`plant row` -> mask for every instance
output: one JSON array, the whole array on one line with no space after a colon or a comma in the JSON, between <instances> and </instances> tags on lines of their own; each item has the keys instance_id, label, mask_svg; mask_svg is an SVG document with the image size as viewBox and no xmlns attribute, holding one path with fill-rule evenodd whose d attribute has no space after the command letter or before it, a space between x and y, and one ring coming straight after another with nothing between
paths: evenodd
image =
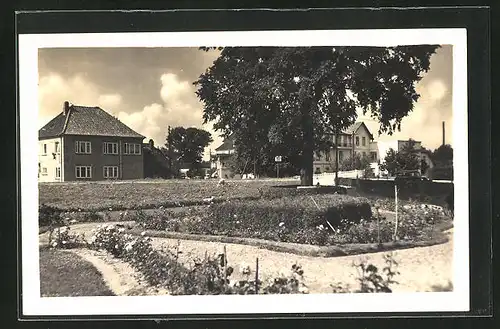
<instances>
[{"instance_id":1,"label":"plant row","mask_svg":"<svg viewBox=\"0 0 500 329\"><path fill-rule=\"evenodd\" d=\"M56 229L49 242L51 248L58 248L67 249L85 247L96 250L104 250L115 257L128 263L142 274L150 286L164 287L173 295L208 295L231 294L300 294L309 293L304 281L304 272L301 266L297 264L292 265L289 273L281 274L277 277L264 281L259 279L257 268L253 269L249 266L240 266L241 278L236 280L232 278L234 271L233 267L229 266L226 252L215 256L206 256L202 259L192 259L192 263L188 267L180 263L179 258L180 251L178 247L172 250L157 250L152 246L151 239L143 234L136 236L126 233L123 227L111 225L104 225L97 228L91 238L87 241L83 235L70 233L70 227L64 227ZM391 286L398 283L393 278L399 274L396 268L398 264L390 254L385 256L385 267L380 271L376 266L362 262L358 264L352 264L359 269L358 283L360 287L354 288L342 283L331 284L332 291L337 293L360 292L392 292Z\"/></svg>"}]
</instances>

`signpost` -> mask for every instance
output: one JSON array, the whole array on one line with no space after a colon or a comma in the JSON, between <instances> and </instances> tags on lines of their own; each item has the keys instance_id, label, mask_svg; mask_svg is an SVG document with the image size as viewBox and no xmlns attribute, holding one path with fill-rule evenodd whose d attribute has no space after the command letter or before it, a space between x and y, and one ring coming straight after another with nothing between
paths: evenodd
<instances>
[{"instance_id":1,"label":"signpost","mask_svg":"<svg viewBox=\"0 0 500 329\"><path fill-rule=\"evenodd\" d=\"M282 161L282 156L275 156L275 159L277 171L277 178L279 178L279 166Z\"/></svg>"}]
</instances>

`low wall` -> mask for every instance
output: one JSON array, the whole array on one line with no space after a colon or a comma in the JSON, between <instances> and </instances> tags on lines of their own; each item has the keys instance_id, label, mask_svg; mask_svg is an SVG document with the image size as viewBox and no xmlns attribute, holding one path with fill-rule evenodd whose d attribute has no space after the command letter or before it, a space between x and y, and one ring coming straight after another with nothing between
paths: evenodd
<instances>
[{"instance_id":1,"label":"low wall","mask_svg":"<svg viewBox=\"0 0 500 329\"><path fill-rule=\"evenodd\" d=\"M422 181L420 182L413 182L400 186L398 193L401 198L417 198L418 196L437 197L445 197L453 193L454 186L453 182L444 182ZM395 183L394 180L359 179L339 178L339 184L356 188L357 191L364 193L372 194L383 197L394 197L394 187Z\"/></svg>"}]
</instances>

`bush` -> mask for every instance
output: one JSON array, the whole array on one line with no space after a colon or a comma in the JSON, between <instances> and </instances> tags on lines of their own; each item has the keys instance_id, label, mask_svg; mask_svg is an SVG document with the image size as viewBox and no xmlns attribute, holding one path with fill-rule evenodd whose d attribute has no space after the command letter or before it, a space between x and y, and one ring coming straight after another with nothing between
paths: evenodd
<instances>
[{"instance_id":1,"label":"bush","mask_svg":"<svg viewBox=\"0 0 500 329\"><path fill-rule=\"evenodd\" d=\"M84 236L79 234L74 234L70 232L70 227L64 226L66 227L61 227L55 230L49 237L49 247L53 248L64 249L69 249L81 247L86 245L86 242Z\"/></svg>"},{"instance_id":2,"label":"bush","mask_svg":"<svg viewBox=\"0 0 500 329\"><path fill-rule=\"evenodd\" d=\"M380 273L378 267L372 264L368 264L365 260L353 265L358 271L358 275L357 280L359 284L359 288L354 290L350 287L341 283L336 283L331 285L334 293L392 293L392 289L391 286L399 283L393 279L394 277L400 274L397 270L398 264L391 254L386 254L384 257L385 266Z\"/></svg>"},{"instance_id":3,"label":"bush","mask_svg":"<svg viewBox=\"0 0 500 329\"><path fill-rule=\"evenodd\" d=\"M292 266L293 275L286 277L280 276L267 285L263 285L260 291L261 282L249 280L249 275L245 280L234 281L228 280L233 272L232 267L228 266L226 257L223 253L215 257L207 257L203 260L195 259L192 267L188 268L179 263L178 256L180 252L178 248L174 251L168 250L157 251L152 247L150 238L144 236L136 237L124 233L123 229L110 225L98 227L88 244L90 248L105 250L118 258L122 258L143 274L148 283L153 286L162 286L167 288L172 295L192 295L249 294L262 293L266 294L281 293L306 293L302 280L303 270L297 265ZM247 274L251 274L249 268Z\"/></svg>"},{"instance_id":4,"label":"bush","mask_svg":"<svg viewBox=\"0 0 500 329\"><path fill-rule=\"evenodd\" d=\"M51 206L46 205L42 203L39 207L39 225L40 227L45 226L58 226L62 225L61 210L58 208Z\"/></svg>"},{"instance_id":5,"label":"bush","mask_svg":"<svg viewBox=\"0 0 500 329\"><path fill-rule=\"evenodd\" d=\"M148 229L196 234L213 235L222 235L238 237L257 238L276 241L323 245L327 244L330 236L333 232L330 226L335 227L340 227L343 220L347 220L351 223L358 223L362 220L370 221L372 215L370 206L366 199L337 195L323 195L312 198L295 198L247 201L230 201L219 204L210 204L205 211L194 211L188 210L180 214L167 211L158 216L149 216L143 213L138 214L136 221ZM316 208L316 203L320 208Z\"/></svg>"}]
</instances>

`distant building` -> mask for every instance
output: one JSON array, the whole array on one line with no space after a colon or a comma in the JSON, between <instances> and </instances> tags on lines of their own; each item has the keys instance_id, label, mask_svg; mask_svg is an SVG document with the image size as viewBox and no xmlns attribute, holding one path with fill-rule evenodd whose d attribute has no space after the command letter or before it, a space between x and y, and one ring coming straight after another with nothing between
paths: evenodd
<instances>
[{"instance_id":1,"label":"distant building","mask_svg":"<svg viewBox=\"0 0 500 329\"><path fill-rule=\"evenodd\" d=\"M232 172L229 166L229 162L234 154L235 152L234 140L231 138L226 138L220 146L216 148L214 153L211 154L211 168L215 170L215 176L222 178L227 178L231 176Z\"/></svg>"},{"instance_id":2,"label":"distant building","mask_svg":"<svg viewBox=\"0 0 500 329\"><path fill-rule=\"evenodd\" d=\"M90 107L74 105L64 102L63 111L39 130L39 171L38 176L40 182L91 181L110 179L122 180L131 179L139 179L144 177L143 148L142 142L145 137L136 132L99 107Z\"/></svg>"},{"instance_id":3,"label":"distant building","mask_svg":"<svg viewBox=\"0 0 500 329\"><path fill-rule=\"evenodd\" d=\"M364 122L357 122L337 135L338 155L338 161L339 167L343 160L353 157L354 154L369 157L372 162L377 162L379 158L377 144L372 134L367 127ZM324 152L318 155L315 154L313 165L314 167L314 173L331 172L335 171L336 157L336 151L334 146L329 152ZM331 134L331 139L335 144L335 136Z\"/></svg>"},{"instance_id":4,"label":"distant building","mask_svg":"<svg viewBox=\"0 0 500 329\"><path fill-rule=\"evenodd\" d=\"M343 160L350 158L355 154L370 157L372 162L378 162L378 153L377 142L375 142L372 134L363 122L357 122L337 136L338 148L338 163L341 164ZM228 164L235 150L234 142L231 138L227 138L215 151L211 156L212 166L216 171L218 177L230 177L231 171ZM334 146L330 151L314 155L313 169L314 173L331 172L335 171L335 158L336 154ZM330 136L332 142L335 142L335 138L332 133Z\"/></svg>"},{"instance_id":5,"label":"distant building","mask_svg":"<svg viewBox=\"0 0 500 329\"><path fill-rule=\"evenodd\" d=\"M378 141L378 147L380 158L380 162L382 163L387 155L390 149L393 149L394 151L399 152L409 145L410 140L393 140L389 141ZM434 167L433 161L431 159L430 155L430 151L422 147L421 141L417 141L413 140L414 147L420 159L426 162L428 166L428 170L421 175L427 175L429 170Z\"/></svg>"}]
</instances>

